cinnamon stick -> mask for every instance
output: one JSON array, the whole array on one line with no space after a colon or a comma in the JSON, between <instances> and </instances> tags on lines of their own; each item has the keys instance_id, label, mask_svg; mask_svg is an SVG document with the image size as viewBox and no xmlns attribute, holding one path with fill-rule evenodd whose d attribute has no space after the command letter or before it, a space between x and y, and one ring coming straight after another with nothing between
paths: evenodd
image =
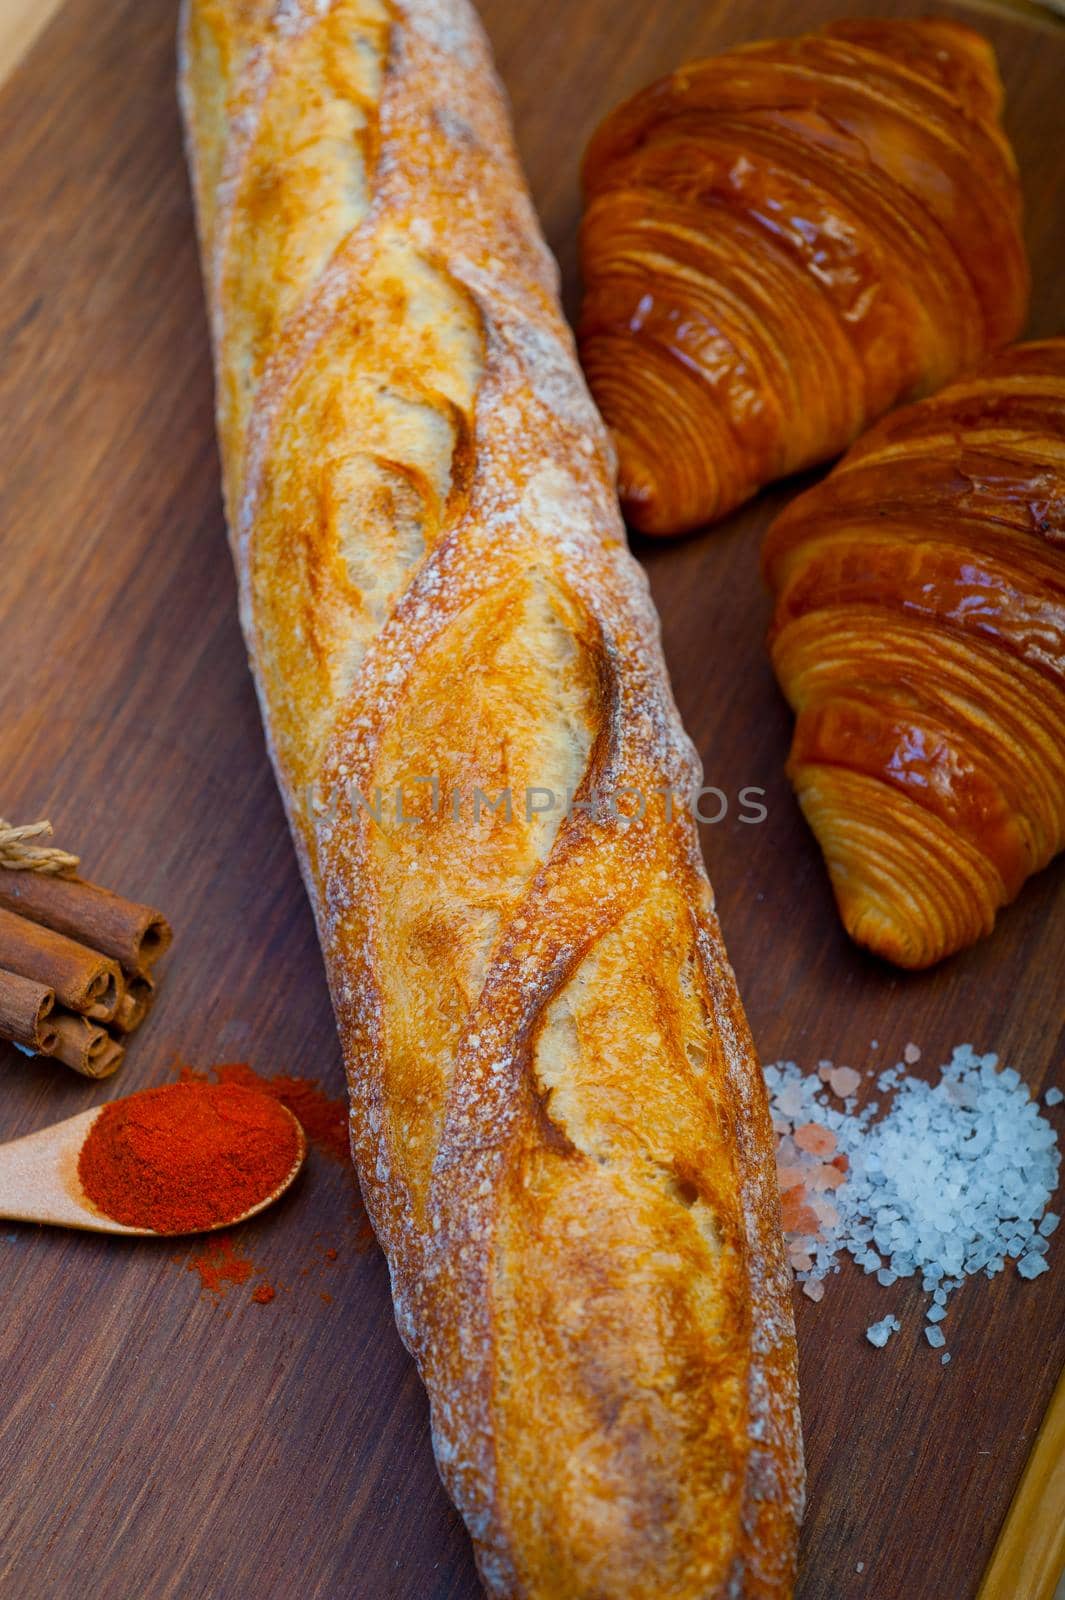
<instances>
[{"instance_id":1,"label":"cinnamon stick","mask_svg":"<svg viewBox=\"0 0 1065 1600\"><path fill-rule=\"evenodd\" d=\"M0 871L0 907L43 925L117 961L128 974L146 971L169 946L173 934L165 918L153 908L131 901L77 877L53 876L31 871Z\"/></svg>"},{"instance_id":2,"label":"cinnamon stick","mask_svg":"<svg viewBox=\"0 0 1065 1600\"><path fill-rule=\"evenodd\" d=\"M148 973L140 973L129 978L110 1025L113 1033L123 1035L132 1034L143 1022L154 1000L155 981Z\"/></svg>"},{"instance_id":3,"label":"cinnamon stick","mask_svg":"<svg viewBox=\"0 0 1065 1600\"><path fill-rule=\"evenodd\" d=\"M124 1047L111 1038L104 1028L81 1015L59 1012L55 1014L54 1026L58 1039L54 1053L56 1058L69 1067L87 1077L102 1078L111 1075L120 1064L125 1053Z\"/></svg>"},{"instance_id":4,"label":"cinnamon stick","mask_svg":"<svg viewBox=\"0 0 1065 1600\"><path fill-rule=\"evenodd\" d=\"M35 1053L49 1055L56 1049L58 1038L52 1015L55 1004L55 994L49 987L12 972L0 971L0 1037L7 1039Z\"/></svg>"},{"instance_id":5,"label":"cinnamon stick","mask_svg":"<svg viewBox=\"0 0 1065 1600\"><path fill-rule=\"evenodd\" d=\"M92 1064L93 1069L91 1075L98 1079L109 1077L117 1071L125 1057L126 1047L113 1038L109 1036L106 1045L99 1055L94 1058Z\"/></svg>"},{"instance_id":6,"label":"cinnamon stick","mask_svg":"<svg viewBox=\"0 0 1065 1600\"><path fill-rule=\"evenodd\" d=\"M0 909L0 968L36 982L54 990L57 999L65 1008L78 1013L90 1013L95 1020L108 1021L113 1016L123 987L118 963L64 935L5 909ZM26 876L3 872L0 877Z\"/></svg>"}]
</instances>

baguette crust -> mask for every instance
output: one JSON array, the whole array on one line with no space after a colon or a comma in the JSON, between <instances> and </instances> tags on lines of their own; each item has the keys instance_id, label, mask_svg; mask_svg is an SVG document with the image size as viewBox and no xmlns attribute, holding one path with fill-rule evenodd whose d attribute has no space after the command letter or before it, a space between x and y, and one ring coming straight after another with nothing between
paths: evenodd
<instances>
[{"instance_id":1,"label":"baguette crust","mask_svg":"<svg viewBox=\"0 0 1065 1600\"><path fill-rule=\"evenodd\" d=\"M214 340L225 491L246 637L274 762L325 952L349 1078L353 1147L367 1208L390 1263L398 1327L427 1384L440 1473L470 1528L484 1585L493 1596L702 1600L789 1594L803 1487L793 1327L764 1091L688 813L660 792L688 793L700 774L670 694L645 578L627 552L614 494L611 446L582 382L557 299L556 276L522 180L486 42L465 0L192 0L182 19L181 86ZM632 818L594 816L581 802L627 788L646 798L618 802ZM400 791L408 822L374 800ZM541 813L544 790L578 803ZM477 800L512 793L512 815Z\"/></svg>"}]
</instances>

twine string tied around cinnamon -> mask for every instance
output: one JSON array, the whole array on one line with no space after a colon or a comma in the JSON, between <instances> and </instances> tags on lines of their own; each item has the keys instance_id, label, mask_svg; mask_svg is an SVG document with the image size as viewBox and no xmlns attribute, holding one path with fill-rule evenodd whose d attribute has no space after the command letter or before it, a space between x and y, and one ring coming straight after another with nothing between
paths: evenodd
<instances>
[{"instance_id":1,"label":"twine string tied around cinnamon","mask_svg":"<svg viewBox=\"0 0 1065 1600\"><path fill-rule=\"evenodd\" d=\"M81 858L52 846L38 844L33 841L52 835L53 830L50 821L45 820L32 824L16 826L0 818L0 869L35 872L48 875L61 875L76 871Z\"/></svg>"}]
</instances>

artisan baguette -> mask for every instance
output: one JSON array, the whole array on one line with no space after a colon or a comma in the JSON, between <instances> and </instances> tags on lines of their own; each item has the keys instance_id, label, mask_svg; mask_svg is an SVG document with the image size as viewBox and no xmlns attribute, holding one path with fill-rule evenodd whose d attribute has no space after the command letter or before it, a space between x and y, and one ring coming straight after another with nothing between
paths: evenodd
<instances>
[{"instance_id":1,"label":"artisan baguette","mask_svg":"<svg viewBox=\"0 0 1065 1600\"><path fill-rule=\"evenodd\" d=\"M625 549L606 434L584 388L558 304L556 274L524 187L487 46L466 0L193 0L182 17L181 86L214 344L224 484L243 623L274 763L320 930L349 1077L354 1151L367 1208L391 1266L397 1323L428 1388L439 1469L473 1536L480 1573L492 1596L701 1600L790 1593L802 1483L793 1330L764 1089L715 917L689 811L672 801L699 783L698 764L671 699L645 580Z\"/></svg>"}]
</instances>

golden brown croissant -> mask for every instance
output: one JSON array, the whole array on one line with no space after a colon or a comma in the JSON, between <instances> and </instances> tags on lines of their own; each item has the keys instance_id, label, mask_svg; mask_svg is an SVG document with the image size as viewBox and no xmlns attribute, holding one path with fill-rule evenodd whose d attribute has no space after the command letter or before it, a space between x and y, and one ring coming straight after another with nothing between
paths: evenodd
<instances>
[{"instance_id":1,"label":"golden brown croissant","mask_svg":"<svg viewBox=\"0 0 1065 1600\"><path fill-rule=\"evenodd\" d=\"M833 457L892 404L933 391L1018 334L1026 311L1028 285L1014 157L998 123L1002 94L991 47L976 33L950 21L838 22L815 35L751 46L677 70L615 110L592 140L583 166L587 207L580 236L585 293L578 344L586 375L619 449L621 497L630 523L647 533L673 534L721 516L775 478Z\"/></svg>"},{"instance_id":2,"label":"golden brown croissant","mask_svg":"<svg viewBox=\"0 0 1065 1600\"><path fill-rule=\"evenodd\" d=\"M824 852L844 923L854 939L902 967L926 967L991 931L995 913L1065 845L1065 338L1017 346L994 357L980 373L885 419L859 441L826 480L793 502L771 527L764 550L765 573L777 599L770 640L774 668L798 719L788 767L801 804Z\"/></svg>"},{"instance_id":3,"label":"golden brown croissant","mask_svg":"<svg viewBox=\"0 0 1065 1600\"><path fill-rule=\"evenodd\" d=\"M781 1600L791 1589L802 1478L790 1296L764 1087L720 935L689 809L666 807L663 790L697 783L697 762L671 697L645 580L624 545L608 437L583 385L483 34L463 0L187 0L182 38L182 91L216 356L221 451L245 632L275 762L326 955L350 1084L353 1144L365 1200L391 1269L397 1321L428 1388L439 1469L470 1528L487 1590L500 1600ZM600 790L631 820L592 811Z\"/></svg>"}]
</instances>

